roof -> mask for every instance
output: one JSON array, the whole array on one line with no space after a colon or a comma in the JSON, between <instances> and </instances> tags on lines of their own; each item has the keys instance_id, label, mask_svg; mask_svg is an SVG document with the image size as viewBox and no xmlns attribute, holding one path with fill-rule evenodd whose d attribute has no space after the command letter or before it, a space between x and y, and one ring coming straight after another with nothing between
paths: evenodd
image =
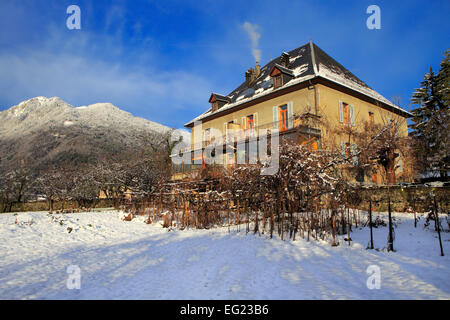
<instances>
[{"instance_id":1,"label":"roof","mask_svg":"<svg viewBox=\"0 0 450 320\"><path fill-rule=\"evenodd\" d=\"M284 67L278 64L275 64L271 69L270 73L268 74L272 74L272 71L275 69L277 69L282 73L286 74L290 76L294 76L294 72L290 69Z\"/></svg>"},{"instance_id":2,"label":"roof","mask_svg":"<svg viewBox=\"0 0 450 320\"><path fill-rule=\"evenodd\" d=\"M286 68L282 66L282 55L271 61L261 68L261 73L250 88L245 81L225 97L220 96L229 99L227 103L213 113L211 108L185 125L190 126L195 122L209 117L214 114L219 114L225 111L266 95L293 85L307 81L316 78L322 78L348 88L361 94L367 96L393 108L405 116L411 116L410 113L393 103L374 90L331 57L311 41L309 43L288 52L289 56L289 64ZM273 81L269 74L275 66L283 72L294 77L280 88L273 89Z\"/></svg>"},{"instance_id":3,"label":"roof","mask_svg":"<svg viewBox=\"0 0 450 320\"><path fill-rule=\"evenodd\" d=\"M212 93L210 98L209 101L210 102L212 102L213 97L216 101L222 101L228 103L232 100L229 97L221 95L216 93Z\"/></svg>"}]
</instances>

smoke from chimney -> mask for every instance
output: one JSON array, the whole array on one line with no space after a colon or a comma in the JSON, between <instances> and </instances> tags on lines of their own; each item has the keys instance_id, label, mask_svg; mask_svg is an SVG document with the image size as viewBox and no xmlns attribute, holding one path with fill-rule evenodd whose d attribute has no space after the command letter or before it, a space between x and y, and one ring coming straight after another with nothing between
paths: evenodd
<instances>
[{"instance_id":1,"label":"smoke from chimney","mask_svg":"<svg viewBox=\"0 0 450 320\"><path fill-rule=\"evenodd\" d=\"M261 51L262 50L258 49L259 39L261 37L260 33L258 33L259 26L255 24L252 24L246 21L243 25L244 28L247 32L251 40L252 46L252 53L256 63L258 64L261 60Z\"/></svg>"}]
</instances>

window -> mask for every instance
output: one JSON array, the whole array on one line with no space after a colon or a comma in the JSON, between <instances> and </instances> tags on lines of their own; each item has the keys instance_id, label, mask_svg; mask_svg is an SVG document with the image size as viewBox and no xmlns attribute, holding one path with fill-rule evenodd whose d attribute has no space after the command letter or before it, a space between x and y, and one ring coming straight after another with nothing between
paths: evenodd
<instances>
[{"instance_id":1,"label":"window","mask_svg":"<svg viewBox=\"0 0 450 320\"><path fill-rule=\"evenodd\" d=\"M210 128L206 129L205 129L204 133L204 137L205 145L207 146L209 145L211 141L210 132Z\"/></svg>"},{"instance_id":2,"label":"window","mask_svg":"<svg viewBox=\"0 0 450 320\"><path fill-rule=\"evenodd\" d=\"M374 114L373 112L369 112L369 123L370 125L374 125Z\"/></svg>"},{"instance_id":3,"label":"window","mask_svg":"<svg viewBox=\"0 0 450 320\"><path fill-rule=\"evenodd\" d=\"M347 103L343 103L343 123L348 125L349 123L350 125L350 107Z\"/></svg>"},{"instance_id":4,"label":"window","mask_svg":"<svg viewBox=\"0 0 450 320\"><path fill-rule=\"evenodd\" d=\"M235 133L234 134L235 127L233 126L234 124L234 120L228 122L224 125L226 126L225 131L225 137L226 141L230 141L232 137L233 137Z\"/></svg>"},{"instance_id":5,"label":"window","mask_svg":"<svg viewBox=\"0 0 450 320\"><path fill-rule=\"evenodd\" d=\"M355 126L355 119L354 106L350 104L339 101L339 120L342 124L347 125Z\"/></svg>"},{"instance_id":6,"label":"window","mask_svg":"<svg viewBox=\"0 0 450 320\"><path fill-rule=\"evenodd\" d=\"M280 123L279 130L282 131L287 130L288 128L288 107L287 105L283 105L279 107L279 118Z\"/></svg>"},{"instance_id":7,"label":"window","mask_svg":"<svg viewBox=\"0 0 450 320\"><path fill-rule=\"evenodd\" d=\"M283 75L279 74L273 77L274 86L274 89L276 89L282 86L283 85L282 76Z\"/></svg>"},{"instance_id":8,"label":"window","mask_svg":"<svg viewBox=\"0 0 450 320\"><path fill-rule=\"evenodd\" d=\"M254 115L248 115L247 118L247 129L254 129Z\"/></svg>"},{"instance_id":9,"label":"window","mask_svg":"<svg viewBox=\"0 0 450 320\"><path fill-rule=\"evenodd\" d=\"M214 112L218 110L218 102L216 101L212 103L212 112Z\"/></svg>"}]
</instances>

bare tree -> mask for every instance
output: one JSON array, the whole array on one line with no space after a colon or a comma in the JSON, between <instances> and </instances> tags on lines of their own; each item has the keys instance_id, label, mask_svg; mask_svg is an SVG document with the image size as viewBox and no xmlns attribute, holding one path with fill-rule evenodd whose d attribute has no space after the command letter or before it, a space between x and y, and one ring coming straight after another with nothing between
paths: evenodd
<instances>
[{"instance_id":1,"label":"bare tree","mask_svg":"<svg viewBox=\"0 0 450 320\"><path fill-rule=\"evenodd\" d=\"M57 170L52 169L42 173L35 179L33 188L37 194L45 196L47 202L49 207L49 211L53 213L54 207L54 202L63 200L67 194L67 181L62 169Z\"/></svg>"},{"instance_id":2,"label":"bare tree","mask_svg":"<svg viewBox=\"0 0 450 320\"><path fill-rule=\"evenodd\" d=\"M0 180L1 178L0 196L0 200L3 205L2 211L11 212L13 205L16 204L23 203L26 199L26 197L30 189L32 180L30 170L22 166L20 166L2 174Z\"/></svg>"}]
</instances>

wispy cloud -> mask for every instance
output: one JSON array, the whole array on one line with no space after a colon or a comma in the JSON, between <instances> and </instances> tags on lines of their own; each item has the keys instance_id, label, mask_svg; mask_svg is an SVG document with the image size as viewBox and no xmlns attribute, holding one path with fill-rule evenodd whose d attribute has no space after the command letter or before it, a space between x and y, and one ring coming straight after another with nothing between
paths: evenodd
<instances>
[{"instance_id":1,"label":"wispy cloud","mask_svg":"<svg viewBox=\"0 0 450 320\"><path fill-rule=\"evenodd\" d=\"M57 55L47 52L39 52L32 55L19 56L8 54L0 54L0 68L7 77L0 77L0 89L10 102L18 103L22 100L36 96L58 96L74 105L84 105L99 102L110 102L130 112L144 116L156 121L175 126L176 120L181 121L186 120L183 115L179 116L176 113L196 105L201 106L208 86L206 81L201 77L182 71L176 72L174 77L173 72L162 72L156 69L143 72L132 70L119 64L112 64L70 55Z\"/></svg>"},{"instance_id":2,"label":"wispy cloud","mask_svg":"<svg viewBox=\"0 0 450 320\"><path fill-rule=\"evenodd\" d=\"M179 127L208 108L207 99L212 91L225 94L230 92L244 80L244 72L255 59L263 65L283 52L304 44L311 38L325 51L359 77L388 98L400 93L406 102L413 88L420 82L429 65L438 66L448 42L449 24L445 13L450 10L449 1L441 1L425 6L420 2L402 1L381 3L383 29L375 31L366 29L366 7L371 3L362 1L338 2L285 1L276 6L269 0L251 0L244 5L220 1L177 0L159 1L138 0L134 1L78 0L82 13L82 30L70 31L65 28L66 8L71 2L52 0L30 0L24 1L0 0L0 83L0 110L37 95L59 96L73 105L83 105L103 101L112 103L132 113L167 125ZM415 51L417 42L428 44Z\"/></svg>"},{"instance_id":3,"label":"wispy cloud","mask_svg":"<svg viewBox=\"0 0 450 320\"><path fill-rule=\"evenodd\" d=\"M0 80L0 90L2 94L2 101L9 105L2 105L0 110L35 96L58 96L74 106L91 104L98 102L109 102L129 112L169 126L179 126L191 119L185 115L187 110L196 114L204 112L206 105L206 98L211 90L209 82L202 76L184 69L180 64L168 69L158 63L164 59L164 55L148 45L150 40L146 38L140 41L139 46L125 45L119 36L123 27L119 25L112 33L99 35L82 29L79 33L73 33L53 25L49 25L47 39L36 46L24 46L10 50L0 50L0 69L2 73ZM115 9L111 12L111 16L124 14L119 10Z\"/></svg>"}]
</instances>

